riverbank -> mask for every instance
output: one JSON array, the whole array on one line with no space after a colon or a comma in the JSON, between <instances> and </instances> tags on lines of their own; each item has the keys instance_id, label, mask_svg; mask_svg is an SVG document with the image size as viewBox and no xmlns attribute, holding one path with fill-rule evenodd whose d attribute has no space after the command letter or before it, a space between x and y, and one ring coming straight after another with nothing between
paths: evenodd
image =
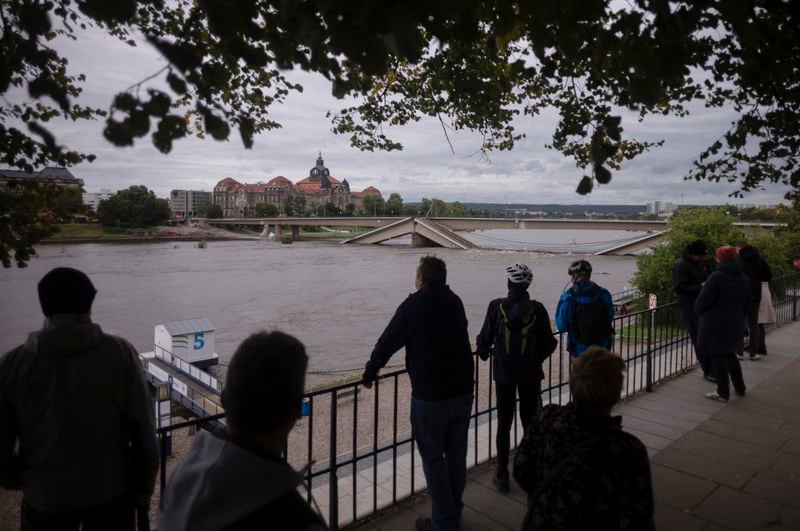
<instances>
[{"instance_id":1,"label":"riverbank","mask_svg":"<svg viewBox=\"0 0 800 531\"><path fill-rule=\"evenodd\" d=\"M42 240L41 244L75 244L98 243L148 243L168 241L182 242L203 240L213 241L256 240L262 239L259 232L251 230L238 231L204 225L196 225L158 226L145 229L133 229L125 232L113 231L106 231L100 224L92 223L58 224L59 231L50 237ZM301 231L298 240L342 240L357 234L357 232L339 231Z\"/></svg>"}]
</instances>

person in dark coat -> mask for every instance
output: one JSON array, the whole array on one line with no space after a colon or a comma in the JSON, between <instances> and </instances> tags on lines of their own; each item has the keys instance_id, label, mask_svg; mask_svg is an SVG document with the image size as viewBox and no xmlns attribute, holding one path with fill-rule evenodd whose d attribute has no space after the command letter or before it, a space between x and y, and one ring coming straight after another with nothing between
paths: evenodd
<instances>
[{"instance_id":1,"label":"person in dark coat","mask_svg":"<svg viewBox=\"0 0 800 531\"><path fill-rule=\"evenodd\" d=\"M600 531L651 531L655 529L652 481L647 449L637 437L623 430L621 416L611 416L612 408L619 400L624 378L625 364L619 356L599 347L589 347L573 364L569 383L572 401L566 405L550 404L539 410L521 442L515 456L514 476L520 487L528 493L528 510L521 527L525 531L561 530Z\"/></svg>"},{"instance_id":2,"label":"person in dark coat","mask_svg":"<svg viewBox=\"0 0 800 531\"><path fill-rule=\"evenodd\" d=\"M712 362L707 352L700 350L698 346L698 336L699 320L694 311L694 303L708 276L704 262L707 249L705 243L701 240L696 240L687 245L683 251L682 256L673 266L672 275L672 287L678 298L678 305L689 333L696 357L703 373L704 378L710 381L714 381Z\"/></svg>"},{"instance_id":3,"label":"person in dark coat","mask_svg":"<svg viewBox=\"0 0 800 531\"><path fill-rule=\"evenodd\" d=\"M552 332L548 312L540 302L531 299L528 290L533 278L530 268L524 264L515 264L506 268L508 293L507 297L492 300L489 304L483 326L476 340L476 350L482 360L487 360L491 351L493 355L493 367L498 413L498 427L496 436L497 452L497 465L493 480L500 492L509 492L509 477L508 466L510 446L510 432L516 412L516 399L519 392L521 422L525 431L537 410L541 392L541 381L544 377L542 364L556 348L557 342Z\"/></svg>"},{"instance_id":4,"label":"person in dark coat","mask_svg":"<svg viewBox=\"0 0 800 531\"><path fill-rule=\"evenodd\" d=\"M281 455L289 434L300 416L308 357L303 344L293 336L277 331L268 332L262 331L251 335L241 343L231 359L222 396L222 403L226 413L227 433L222 437L202 430L195 438L192 448L175 470L161 496L158 514L158 529L171 531L260 530L270 529L292 531L324 531L328 529L320 514L310 506L298 490L303 483L303 476L292 468Z\"/></svg>"},{"instance_id":5,"label":"person in dark coat","mask_svg":"<svg viewBox=\"0 0 800 531\"><path fill-rule=\"evenodd\" d=\"M709 399L727 402L730 396L729 377L738 396L744 396L746 389L740 364L735 354L740 345L744 332L744 318L751 304L752 292L749 279L744 273L735 248L731 246L721 246L716 250L717 269L709 276L697 298L694 308L700 319L699 345L712 356L717 380L717 390L704 395Z\"/></svg>"},{"instance_id":6,"label":"person in dark coat","mask_svg":"<svg viewBox=\"0 0 800 531\"><path fill-rule=\"evenodd\" d=\"M412 435L417 444L432 504L432 518L419 518L416 522L417 531L451 531L459 528L463 507L463 494L466 483L466 460L474 381L473 377L474 363L468 332L468 324L462 300L446 285L446 263L437 257L426 256L420 259L415 281L416 290L400 305L375 346L362 376L364 386L370 389L378 376L378 372L399 349L405 347L406 363L411 384L411 419Z\"/></svg>"},{"instance_id":7,"label":"person in dark coat","mask_svg":"<svg viewBox=\"0 0 800 531\"><path fill-rule=\"evenodd\" d=\"M750 282L752 293L752 297L746 317L747 328L749 339L749 358L754 361L760 359L759 353L760 347L763 347L762 353L766 351L762 335L763 331L758 322L758 316L762 292L762 282L769 282L772 276L769 266L761 256L757 249L740 240L736 245L744 272ZM737 351L738 358L743 360L743 344Z\"/></svg>"}]
</instances>

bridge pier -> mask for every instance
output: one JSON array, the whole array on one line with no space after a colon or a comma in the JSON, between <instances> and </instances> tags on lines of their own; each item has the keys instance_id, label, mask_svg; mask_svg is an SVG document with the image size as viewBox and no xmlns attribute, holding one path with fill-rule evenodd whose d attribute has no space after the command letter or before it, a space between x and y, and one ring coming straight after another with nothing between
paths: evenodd
<instances>
[{"instance_id":1,"label":"bridge pier","mask_svg":"<svg viewBox=\"0 0 800 531\"><path fill-rule=\"evenodd\" d=\"M300 232L300 226L294 225L293 224L291 228L292 234L292 239L295 240L299 238Z\"/></svg>"},{"instance_id":2,"label":"bridge pier","mask_svg":"<svg viewBox=\"0 0 800 531\"><path fill-rule=\"evenodd\" d=\"M276 239L280 241L282 237L283 227L284 226L280 225L276 224L274 233L276 237Z\"/></svg>"}]
</instances>

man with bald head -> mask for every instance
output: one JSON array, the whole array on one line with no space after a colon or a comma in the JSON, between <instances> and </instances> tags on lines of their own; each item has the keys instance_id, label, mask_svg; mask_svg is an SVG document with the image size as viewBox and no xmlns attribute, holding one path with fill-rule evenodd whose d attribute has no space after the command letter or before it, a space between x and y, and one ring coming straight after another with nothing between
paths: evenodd
<instances>
[{"instance_id":1,"label":"man with bald head","mask_svg":"<svg viewBox=\"0 0 800 531\"><path fill-rule=\"evenodd\" d=\"M30 334L25 343L0 357L0 487L23 490L21 530L125 530L134 528L136 506L148 506L154 485L158 459L155 436L153 403L135 349L124 339L106 334L90 319L91 307L97 292L88 276L76 269L59 267L47 273L38 285L39 298L45 319L43 329Z\"/></svg>"}]
</instances>

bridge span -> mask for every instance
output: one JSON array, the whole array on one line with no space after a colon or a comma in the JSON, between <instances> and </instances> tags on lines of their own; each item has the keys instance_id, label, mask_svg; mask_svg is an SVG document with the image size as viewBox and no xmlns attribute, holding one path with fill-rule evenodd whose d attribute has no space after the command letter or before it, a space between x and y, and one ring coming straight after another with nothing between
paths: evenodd
<instances>
[{"instance_id":1,"label":"bridge span","mask_svg":"<svg viewBox=\"0 0 800 531\"><path fill-rule=\"evenodd\" d=\"M627 255L655 245L661 241L667 228L667 221L663 220L556 219L504 218L408 217L404 218L392 217L272 217L268 218L251 218L197 219L213 225L222 226L231 225L274 226L276 235L280 235L284 227L290 227L296 237L301 226L335 226L372 228L373 230L342 242L356 244L374 244L410 234L412 238L412 246L421 247L438 246L459 249L475 248L480 247L459 235L455 231L505 229L536 230L612 230L646 232L644 236L630 240L595 254ZM781 225L777 223L756 222L752 223L734 223L735 227L758 228L771 230Z\"/></svg>"}]
</instances>

